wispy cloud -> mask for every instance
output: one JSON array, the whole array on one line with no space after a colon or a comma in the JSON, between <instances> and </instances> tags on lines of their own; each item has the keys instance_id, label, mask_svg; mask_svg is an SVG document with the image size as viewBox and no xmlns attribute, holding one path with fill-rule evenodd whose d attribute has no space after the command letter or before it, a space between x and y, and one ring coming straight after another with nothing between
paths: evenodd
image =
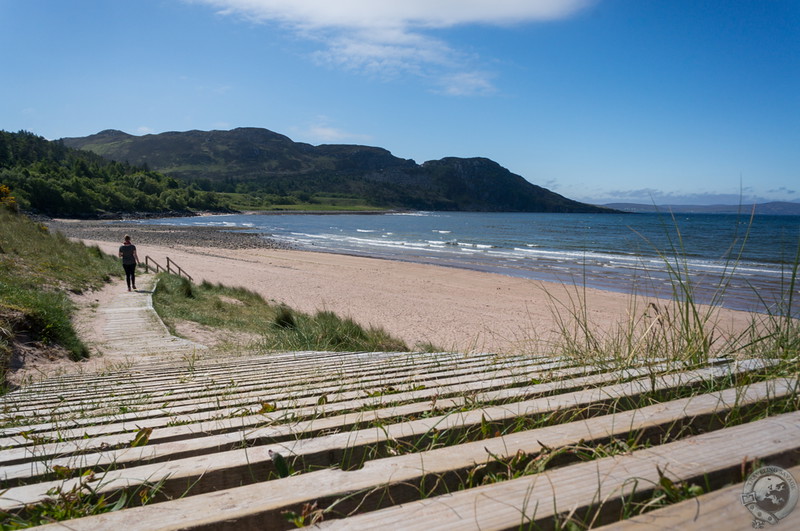
<instances>
[{"instance_id":1,"label":"wispy cloud","mask_svg":"<svg viewBox=\"0 0 800 531\"><path fill-rule=\"evenodd\" d=\"M772 190L764 194L748 188L743 188L741 193L681 193L673 191L666 191L653 188L643 188L628 190L612 190L588 192L569 196L584 201L597 204L616 203L637 203L651 205L747 205L755 203L764 203L772 201L790 201L792 192L788 190Z\"/></svg>"},{"instance_id":2,"label":"wispy cloud","mask_svg":"<svg viewBox=\"0 0 800 531\"><path fill-rule=\"evenodd\" d=\"M781 187L777 188L768 190L768 193L775 194L779 194L789 196L793 196L797 194L797 191L793 189L790 189L786 187Z\"/></svg>"},{"instance_id":3,"label":"wispy cloud","mask_svg":"<svg viewBox=\"0 0 800 531\"><path fill-rule=\"evenodd\" d=\"M486 95L496 91L492 81L493 76L491 73L476 71L470 72L458 72L446 75L440 77L438 84L441 88L439 92L449 95L455 96Z\"/></svg>"},{"instance_id":4,"label":"wispy cloud","mask_svg":"<svg viewBox=\"0 0 800 531\"><path fill-rule=\"evenodd\" d=\"M433 80L441 93L458 96L491 93L494 89L491 75L475 63L475 58L461 52L436 35L437 30L466 25L509 25L566 18L582 10L597 0L413 0L391 1L366 0L205 0L184 0L190 2L213 6L221 15L235 16L257 23L279 23L302 37L319 42L322 48L314 54L315 61L386 78L404 75L413 75Z\"/></svg>"},{"instance_id":5,"label":"wispy cloud","mask_svg":"<svg viewBox=\"0 0 800 531\"><path fill-rule=\"evenodd\" d=\"M295 128L292 134L312 143L349 143L347 142L360 143L368 142L372 139L369 135L359 134L349 132L331 125L330 120L327 116L318 116L314 123L304 128Z\"/></svg>"}]
</instances>

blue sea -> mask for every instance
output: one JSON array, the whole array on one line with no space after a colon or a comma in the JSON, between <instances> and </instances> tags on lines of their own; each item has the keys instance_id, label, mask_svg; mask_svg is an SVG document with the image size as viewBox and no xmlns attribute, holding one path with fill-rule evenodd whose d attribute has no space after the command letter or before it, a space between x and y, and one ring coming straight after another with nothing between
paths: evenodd
<instances>
[{"instance_id":1,"label":"blue sea","mask_svg":"<svg viewBox=\"0 0 800 531\"><path fill-rule=\"evenodd\" d=\"M676 279L691 287L693 299L700 302L713 302L729 308L780 313L786 311L793 267L800 242L800 216L762 216L711 214L572 214L516 213L415 212L382 214L265 214L172 218L142 221L149 224L192 225L243 228L290 244L297 249L347 254L440 265L652 296L672 297Z\"/></svg>"}]
</instances>

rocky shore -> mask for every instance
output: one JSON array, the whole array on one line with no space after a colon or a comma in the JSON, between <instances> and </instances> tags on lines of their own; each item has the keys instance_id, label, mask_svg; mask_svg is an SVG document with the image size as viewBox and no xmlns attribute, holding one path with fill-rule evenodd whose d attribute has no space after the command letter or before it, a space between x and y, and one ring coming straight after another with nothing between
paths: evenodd
<instances>
[{"instance_id":1,"label":"rocky shore","mask_svg":"<svg viewBox=\"0 0 800 531\"><path fill-rule=\"evenodd\" d=\"M165 247L186 246L204 248L247 249L265 248L272 249L291 249L289 245L271 238L237 229L217 227L207 227L167 225L149 225L138 223L114 222L103 221L43 220L42 222L54 233L59 232L69 238L96 241L117 241L121 244L125 235L130 235L134 244L156 245Z\"/></svg>"}]
</instances>

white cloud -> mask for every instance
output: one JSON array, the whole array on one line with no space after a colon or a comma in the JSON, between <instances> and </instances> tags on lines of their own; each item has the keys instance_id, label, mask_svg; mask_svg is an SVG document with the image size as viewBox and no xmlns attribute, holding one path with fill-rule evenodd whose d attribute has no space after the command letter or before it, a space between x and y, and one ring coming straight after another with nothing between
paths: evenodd
<instances>
[{"instance_id":1,"label":"white cloud","mask_svg":"<svg viewBox=\"0 0 800 531\"><path fill-rule=\"evenodd\" d=\"M140 126L136 128L136 132L140 135L145 135L154 133L153 129L147 126Z\"/></svg>"},{"instance_id":2,"label":"white cloud","mask_svg":"<svg viewBox=\"0 0 800 531\"><path fill-rule=\"evenodd\" d=\"M566 18L585 8L596 0L329 0L184 0L211 6L223 15L236 16L258 23L279 23L303 37L321 42L324 48L313 55L317 61L386 78L409 74L435 80L445 94L456 95L485 94L494 91L490 75L471 65L472 60L441 39L430 35L437 30L466 25L508 25Z\"/></svg>"},{"instance_id":3,"label":"white cloud","mask_svg":"<svg viewBox=\"0 0 800 531\"><path fill-rule=\"evenodd\" d=\"M278 21L310 29L337 27L342 28L413 27L441 28L464 24L505 24L565 18L589 5L593 0L405 0L399 1L355 0L193 0L216 7L220 13L240 15L256 21Z\"/></svg>"}]
</instances>

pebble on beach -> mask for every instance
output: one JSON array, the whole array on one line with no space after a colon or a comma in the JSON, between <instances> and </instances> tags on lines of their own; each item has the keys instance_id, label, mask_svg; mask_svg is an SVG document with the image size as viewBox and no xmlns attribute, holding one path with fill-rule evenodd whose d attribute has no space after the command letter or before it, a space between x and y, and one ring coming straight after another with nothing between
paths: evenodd
<instances>
[{"instance_id":1,"label":"pebble on beach","mask_svg":"<svg viewBox=\"0 0 800 531\"><path fill-rule=\"evenodd\" d=\"M69 238L85 240L122 241L125 235L129 234L134 244L146 244L173 247L177 245L195 247L235 249L267 248L272 249L290 249L289 245L263 235L225 227L210 227L167 225L150 225L135 223L96 221L75 221L49 220L43 223L54 233L59 232Z\"/></svg>"}]
</instances>

